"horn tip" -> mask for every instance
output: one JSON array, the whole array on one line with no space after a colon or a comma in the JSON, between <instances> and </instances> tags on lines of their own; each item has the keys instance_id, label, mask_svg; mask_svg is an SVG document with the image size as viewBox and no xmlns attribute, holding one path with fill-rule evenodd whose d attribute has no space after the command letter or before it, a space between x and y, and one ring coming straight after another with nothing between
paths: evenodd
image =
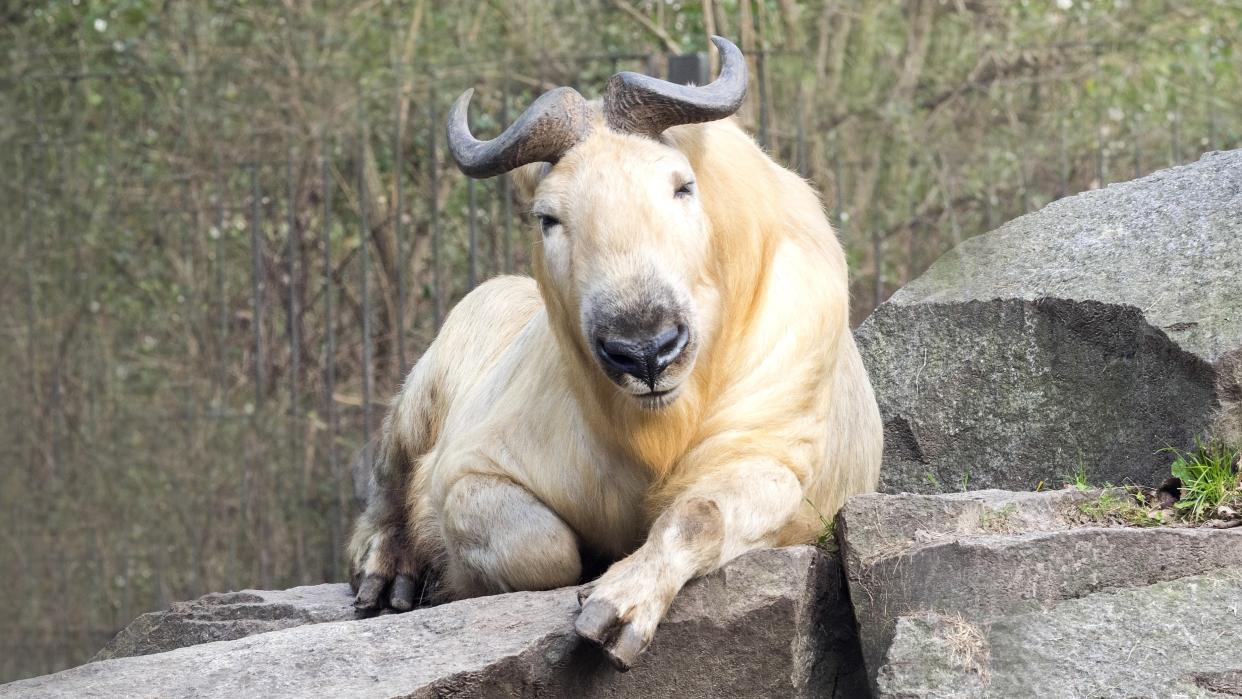
<instances>
[{"instance_id":1,"label":"horn tip","mask_svg":"<svg viewBox=\"0 0 1242 699\"><path fill-rule=\"evenodd\" d=\"M738 50L735 44L729 40L719 35L711 35L710 39L719 51L724 52L729 49Z\"/></svg>"}]
</instances>

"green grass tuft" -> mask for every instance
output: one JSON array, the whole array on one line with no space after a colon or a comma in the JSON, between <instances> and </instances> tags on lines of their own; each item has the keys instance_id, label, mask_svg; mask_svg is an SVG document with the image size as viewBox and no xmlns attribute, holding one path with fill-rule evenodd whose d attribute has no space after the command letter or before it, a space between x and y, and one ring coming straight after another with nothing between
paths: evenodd
<instances>
[{"instance_id":1,"label":"green grass tuft","mask_svg":"<svg viewBox=\"0 0 1242 699\"><path fill-rule=\"evenodd\" d=\"M1164 450L1175 455L1176 459L1171 467L1171 474L1181 481L1181 496L1175 505L1184 518L1198 523L1216 517L1223 506L1236 510L1242 507L1242 487L1237 469L1239 450L1214 440L1203 442L1196 440L1196 447L1189 452L1184 453L1172 448Z\"/></svg>"},{"instance_id":2,"label":"green grass tuft","mask_svg":"<svg viewBox=\"0 0 1242 699\"><path fill-rule=\"evenodd\" d=\"M815 545L825 551L832 552L836 552L838 547L835 538L835 521L827 519L819 509L808 499L804 497L804 500L815 512L820 522L822 529L816 540Z\"/></svg>"},{"instance_id":3,"label":"green grass tuft","mask_svg":"<svg viewBox=\"0 0 1242 699\"><path fill-rule=\"evenodd\" d=\"M1092 485L1089 481L1087 476L1084 462L1080 459L1075 471L1072 475L1061 477L1067 485L1071 485L1079 491L1085 491L1093 489Z\"/></svg>"}]
</instances>

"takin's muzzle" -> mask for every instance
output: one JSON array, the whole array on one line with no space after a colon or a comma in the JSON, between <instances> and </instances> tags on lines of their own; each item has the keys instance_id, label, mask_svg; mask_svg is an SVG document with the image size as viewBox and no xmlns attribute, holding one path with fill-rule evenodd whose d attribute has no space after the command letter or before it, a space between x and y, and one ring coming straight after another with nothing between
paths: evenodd
<instances>
[{"instance_id":1,"label":"takin's muzzle","mask_svg":"<svg viewBox=\"0 0 1242 699\"><path fill-rule=\"evenodd\" d=\"M603 371L618 386L633 391L645 389L645 395L659 396L676 388L675 370L692 362L696 344L693 318L686 305L676 301L677 296L669 289L648 279L623 285L621 293L598 293L588 301L583 320L584 332L592 353Z\"/></svg>"}]
</instances>

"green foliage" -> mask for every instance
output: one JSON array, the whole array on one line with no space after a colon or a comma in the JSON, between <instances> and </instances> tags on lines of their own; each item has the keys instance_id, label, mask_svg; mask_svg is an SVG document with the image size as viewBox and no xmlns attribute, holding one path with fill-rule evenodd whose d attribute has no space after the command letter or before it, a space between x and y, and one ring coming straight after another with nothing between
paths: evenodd
<instances>
[{"instance_id":1,"label":"green foliage","mask_svg":"<svg viewBox=\"0 0 1242 699\"><path fill-rule=\"evenodd\" d=\"M808 498L803 500L814 510L821 525L821 530L816 539L816 546L825 551L832 552L836 552L838 548L835 537L835 520L829 520Z\"/></svg>"},{"instance_id":2,"label":"green foliage","mask_svg":"<svg viewBox=\"0 0 1242 699\"><path fill-rule=\"evenodd\" d=\"M1242 508L1242 483L1238 472L1239 450L1216 440L1197 441L1195 448L1185 453L1172 448L1165 450L1177 457L1171 467L1171 474L1181 481L1181 497L1174 506L1190 521L1201 521L1215 517L1222 506Z\"/></svg>"},{"instance_id":3,"label":"green foliage","mask_svg":"<svg viewBox=\"0 0 1242 699\"><path fill-rule=\"evenodd\" d=\"M1071 486L1080 491L1086 491L1093 488L1088 479L1084 462L1080 458L1073 474L1066 476L1061 476L1066 485Z\"/></svg>"}]
</instances>

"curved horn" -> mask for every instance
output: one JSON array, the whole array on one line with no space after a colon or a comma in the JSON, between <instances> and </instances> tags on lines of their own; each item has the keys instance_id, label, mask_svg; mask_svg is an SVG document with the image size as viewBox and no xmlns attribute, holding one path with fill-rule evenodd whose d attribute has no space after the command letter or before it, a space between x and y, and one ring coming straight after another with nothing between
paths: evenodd
<instances>
[{"instance_id":1,"label":"curved horn","mask_svg":"<svg viewBox=\"0 0 1242 699\"><path fill-rule=\"evenodd\" d=\"M618 73L611 78L605 90L603 99L605 120L610 127L618 131L656 136L671 126L719 120L735 113L743 103L747 88L747 69L745 60L740 51L733 43L719 36L713 36L712 40L722 56L719 76L709 85L698 87L684 86L632 72Z\"/></svg>"},{"instance_id":2,"label":"curved horn","mask_svg":"<svg viewBox=\"0 0 1242 699\"><path fill-rule=\"evenodd\" d=\"M467 89L455 102L448 116L448 145L453 158L463 173L472 178L480 179L495 176L532 162L555 162L587 133L590 127L589 108L584 98L572 88L560 87L541 95L502 133L492 140L480 141L471 136L467 120L468 106L474 89Z\"/></svg>"}]
</instances>

